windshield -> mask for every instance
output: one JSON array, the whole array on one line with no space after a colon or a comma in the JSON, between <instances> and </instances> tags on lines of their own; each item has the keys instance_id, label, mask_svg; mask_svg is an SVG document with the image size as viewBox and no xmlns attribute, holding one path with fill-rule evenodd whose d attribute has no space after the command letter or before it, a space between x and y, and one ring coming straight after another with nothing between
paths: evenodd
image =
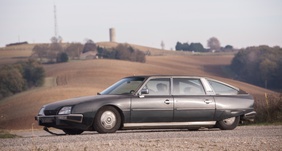
<instances>
[{"instance_id":1,"label":"windshield","mask_svg":"<svg viewBox=\"0 0 282 151\"><path fill-rule=\"evenodd\" d=\"M127 94L131 94L135 93L142 84L145 78L141 77L129 77L131 78L126 78L122 79L106 89L99 94L104 95L112 95Z\"/></svg>"}]
</instances>

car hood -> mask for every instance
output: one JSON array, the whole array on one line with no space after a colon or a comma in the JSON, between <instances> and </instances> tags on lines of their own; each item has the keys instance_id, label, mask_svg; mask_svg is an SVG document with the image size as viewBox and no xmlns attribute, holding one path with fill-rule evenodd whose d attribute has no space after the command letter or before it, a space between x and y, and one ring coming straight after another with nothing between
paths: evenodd
<instances>
[{"instance_id":1,"label":"car hood","mask_svg":"<svg viewBox=\"0 0 282 151\"><path fill-rule=\"evenodd\" d=\"M95 96L87 96L75 98L64 100L52 103L45 105L44 106L45 110L58 110L65 106L69 106L78 105L78 104L87 102L91 101L91 102L95 101L99 101L112 98L122 98L127 97L129 96L119 95L97 95Z\"/></svg>"}]
</instances>

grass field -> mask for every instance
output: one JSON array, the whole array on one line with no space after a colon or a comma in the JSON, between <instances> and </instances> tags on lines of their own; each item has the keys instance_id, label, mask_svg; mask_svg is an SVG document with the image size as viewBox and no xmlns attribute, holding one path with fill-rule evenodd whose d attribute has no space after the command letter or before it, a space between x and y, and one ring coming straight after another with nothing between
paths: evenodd
<instances>
[{"instance_id":1,"label":"grass field","mask_svg":"<svg viewBox=\"0 0 282 151\"><path fill-rule=\"evenodd\" d=\"M0 100L0 129L31 129L33 123L36 123L34 117L38 112L41 106L45 104L69 98L90 95L95 95L121 78L126 76L152 74L167 75L194 75L214 78L228 83L241 88L257 97L263 96L265 92L269 94L274 92L245 83L230 79L223 69L225 67L230 64L230 63L234 55L175 55L169 54L171 55L147 56L146 63L139 63L126 61L102 59L79 61L72 61L67 63L44 65L46 72L46 82L43 87L37 88ZM17 57L16 53L11 56L12 57Z\"/></svg>"}]
</instances>

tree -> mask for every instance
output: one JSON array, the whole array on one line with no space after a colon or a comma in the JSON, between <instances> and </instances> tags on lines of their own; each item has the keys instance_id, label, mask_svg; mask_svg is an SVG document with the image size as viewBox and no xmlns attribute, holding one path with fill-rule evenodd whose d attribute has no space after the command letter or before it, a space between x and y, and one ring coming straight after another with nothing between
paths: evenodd
<instances>
[{"instance_id":1,"label":"tree","mask_svg":"<svg viewBox=\"0 0 282 151\"><path fill-rule=\"evenodd\" d=\"M233 46L229 45L227 45L223 48L226 49L232 50L233 48Z\"/></svg>"},{"instance_id":2,"label":"tree","mask_svg":"<svg viewBox=\"0 0 282 151\"><path fill-rule=\"evenodd\" d=\"M52 43L48 45L46 44L42 44L34 46L33 51L34 54L31 56L37 55L40 60L40 62L46 62L47 59L47 62L52 63L56 62L56 61L58 54L63 52L64 50L60 43ZM44 59L46 60L43 60Z\"/></svg>"},{"instance_id":3,"label":"tree","mask_svg":"<svg viewBox=\"0 0 282 151\"><path fill-rule=\"evenodd\" d=\"M51 43L62 43L63 39L61 36L56 37L54 36L52 37L51 37L50 41L51 39Z\"/></svg>"},{"instance_id":4,"label":"tree","mask_svg":"<svg viewBox=\"0 0 282 151\"><path fill-rule=\"evenodd\" d=\"M57 59L57 63L68 62L69 59L67 53L63 52L59 53L58 52Z\"/></svg>"},{"instance_id":5,"label":"tree","mask_svg":"<svg viewBox=\"0 0 282 151\"><path fill-rule=\"evenodd\" d=\"M200 52L204 52L205 50L202 44L200 43L191 43L190 46L190 51Z\"/></svg>"},{"instance_id":6,"label":"tree","mask_svg":"<svg viewBox=\"0 0 282 151\"><path fill-rule=\"evenodd\" d=\"M51 37L50 41L51 39L51 43L58 43L59 41L57 37L53 36L54 37Z\"/></svg>"},{"instance_id":7,"label":"tree","mask_svg":"<svg viewBox=\"0 0 282 151\"><path fill-rule=\"evenodd\" d=\"M176 51L183 50L182 45L182 43L178 42L177 43L175 47Z\"/></svg>"},{"instance_id":8,"label":"tree","mask_svg":"<svg viewBox=\"0 0 282 151\"><path fill-rule=\"evenodd\" d=\"M20 92L32 87L37 86L41 86L44 82L45 74L44 69L37 61L31 60L26 61L28 62L21 62L11 65L2 66L0 69L0 99Z\"/></svg>"},{"instance_id":9,"label":"tree","mask_svg":"<svg viewBox=\"0 0 282 151\"><path fill-rule=\"evenodd\" d=\"M5 66L0 69L0 99L4 97L6 97L22 91L26 89L26 86L25 81L21 73L18 69L11 66Z\"/></svg>"},{"instance_id":10,"label":"tree","mask_svg":"<svg viewBox=\"0 0 282 151\"><path fill-rule=\"evenodd\" d=\"M97 47L95 43L91 40L87 40L87 42L86 42L82 51L82 53L85 53L89 51L97 51Z\"/></svg>"},{"instance_id":11,"label":"tree","mask_svg":"<svg viewBox=\"0 0 282 151\"><path fill-rule=\"evenodd\" d=\"M278 66L276 62L273 61L268 59L267 57L266 59L265 59L261 62L259 64L259 69L261 77L264 82L264 86L265 88L269 87L266 85L268 85L268 81L276 70L277 70Z\"/></svg>"},{"instance_id":12,"label":"tree","mask_svg":"<svg viewBox=\"0 0 282 151\"><path fill-rule=\"evenodd\" d=\"M48 58L48 52L49 48L47 44L43 44L39 45L35 45L32 51L33 51L33 54L37 55L40 60L40 62L42 62L44 58Z\"/></svg>"},{"instance_id":13,"label":"tree","mask_svg":"<svg viewBox=\"0 0 282 151\"><path fill-rule=\"evenodd\" d=\"M28 87L39 86L43 85L45 76L45 72L43 67L42 67L40 63L34 60L29 60L26 62L20 62L19 65L21 66L22 70L22 74L27 83Z\"/></svg>"},{"instance_id":14,"label":"tree","mask_svg":"<svg viewBox=\"0 0 282 151\"><path fill-rule=\"evenodd\" d=\"M182 44L182 49L185 51L191 51L190 46L188 43L188 42Z\"/></svg>"},{"instance_id":15,"label":"tree","mask_svg":"<svg viewBox=\"0 0 282 151\"><path fill-rule=\"evenodd\" d=\"M261 46L257 47L249 47L245 49L241 49L235 56L232 61L230 67L236 74L239 80L240 80L260 86L269 88L274 89L282 89L282 71L281 73L282 67L282 49L279 47L274 47L272 48L268 46Z\"/></svg>"},{"instance_id":16,"label":"tree","mask_svg":"<svg viewBox=\"0 0 282 151\"><path fill-rule=\"evenodd\" d=\"M220 47L221 48L219 40L215 37L211 37L207 42L207 46L209 47L211 51L215 50L216 51L220 51Z\"/></svg>"},{"instance_id":17,"label":"tree","mask_svg":"<svg viewBox=\"0 0 282 151\"><path fill-rule=\"evenodd\" d=\"M63 52L63 46L62 48L61 44L57 43L51 43L49 47L49 49L47 53L47 57L48 57L50 63L52 63L56 62L56 61L58 54Z\"/></svg>"},{"instance_id":18,"label":"tree","mask_svg":"<svg viewBox=\"0 0 282 151\"><path fill-rule=\"evenodd\" d=\"M78 59L80 55L81 54L83 49L83 45L79 43L71 43L65 50L65 51L70 58L73 59Z\"/></svg>"},{"instance_id":19,"label":"tree","mask_svg":"<svg viewBox=\"0 0 282 151\"><path fill-rule=\"evenodd\" d=\"M146 62L145 53L137 49L135 49L129 45L127 44L119 44L117 47L113 48L104 48L98 47L98 51L99 55L100 56L104 58L109 58L113 59L126 60L140 62Z\"/></svg>"}]
</instances>

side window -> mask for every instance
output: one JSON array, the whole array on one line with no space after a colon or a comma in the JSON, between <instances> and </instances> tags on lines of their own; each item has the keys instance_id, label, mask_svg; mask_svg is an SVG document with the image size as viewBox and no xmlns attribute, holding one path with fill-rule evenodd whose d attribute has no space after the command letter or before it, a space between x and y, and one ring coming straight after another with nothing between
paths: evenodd
<instances>
[{"instance_id":1,"label":"side window","mask_svg":"<svg viewBox=\"0 0 282 151\"><path fill-rule=\"evenodd\" d=\"M147 89L149 90L149 94L146 95L169 95L170 93L170 79L168 78L161 78L159 79L152 79L146 83L145 87L142 89Z\"/></svg>"},{"instance_id":2,"label":"side window","mask_svg":"<svg viewBox=\"0 0 282 151\"><path fill-rule=\"evenodd\" d=\"M234 95L238 94L238 91L235 89L229 86L222 83L216 82L217 81L208 80L210 84L213 88L216 94L223 95Z\"/></svg>"},{"instance_id":3,"label":"side window","mask_svg":"<svg viewBox=\"0 0 282 151\"><path fill-rule=\"evenodd\" d=\"M201 82L200 79L182 78L176 78L174 79L173 80L173 94L176 95L205 95L205 92Z\"/></svg>"}]
</instances>

